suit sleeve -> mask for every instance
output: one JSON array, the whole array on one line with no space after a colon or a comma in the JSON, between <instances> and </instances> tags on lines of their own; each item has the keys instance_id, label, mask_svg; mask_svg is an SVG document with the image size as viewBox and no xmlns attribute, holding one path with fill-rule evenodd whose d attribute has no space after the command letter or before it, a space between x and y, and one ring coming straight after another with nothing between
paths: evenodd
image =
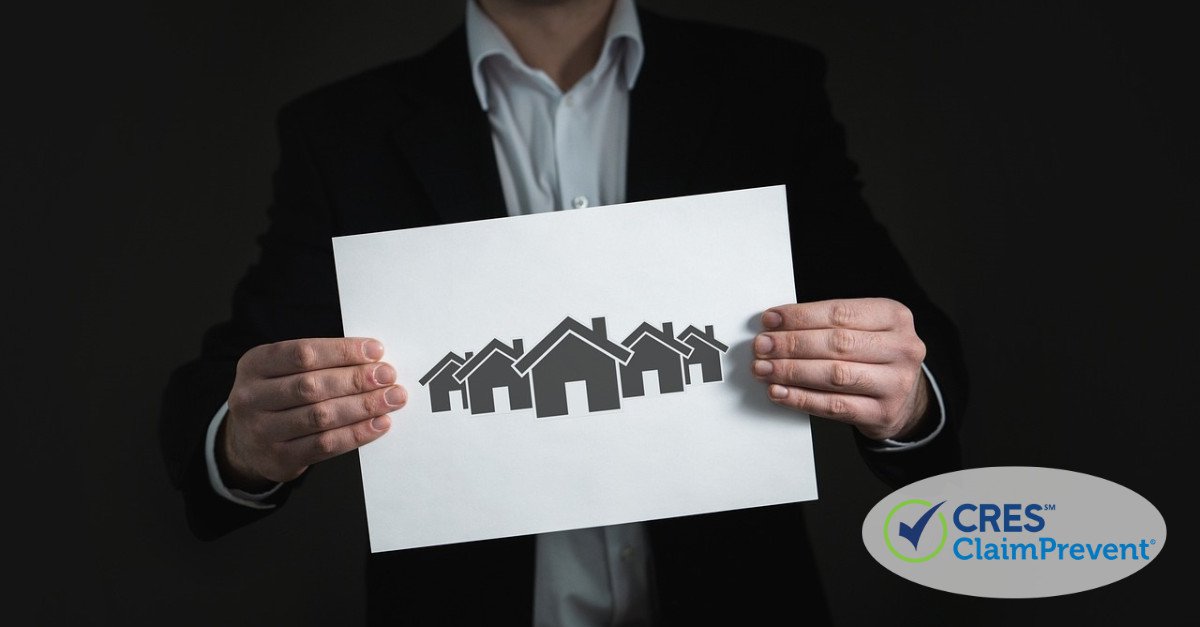
<instances>
[{"instance_id":1,"label":"suit sleeve","mask_svg":"<svg viewBox=\"0 0 1200 627\"><path fill-rule=\"evenodd\" d=\"M333 232L331 213L317 166L306 143L301 107L295 104L283 108L276 119L280 154L275 177L267 231L258 238L259 257L235 287L230 318L206 331L198 357L174 370L163 393L159 423L161 449L171 482L182 493L189 525L197 537L210 540L269 514L273 510L259 510L242 506L216 495L207 477L204 449L206 430L216 410L225 402L232 387L237 361L248 349L261 344L306 337L334 337L342 335L330 238ZM299 480L278 491L270 501L280 505Z\"/></svg>"},{"instance_id":2,"label":"suit sleeve","mask_svg":"<svg viewBox=\"0 0 1200 627\"><path fill-rule=\"evenodd\" d=\"M884 297L900 301L913 312L917 332L928 348L925 364L937 379L947 411L944 431L923 446L907 450L882 451L855 430L859 450L872 471L885 482L894 487L962 467L959 433L967 398L967 375L958 333L953 321L928 297L883 226L875 220L863 198L856 165L848 158L844 130L833 115L824 84L826 60L814 50L802 49L797 87L802 113L793 178L788 183L789 205L792 209L792 239L798 297L802 302L835 298Z\"/></svg>"}]
</instances>

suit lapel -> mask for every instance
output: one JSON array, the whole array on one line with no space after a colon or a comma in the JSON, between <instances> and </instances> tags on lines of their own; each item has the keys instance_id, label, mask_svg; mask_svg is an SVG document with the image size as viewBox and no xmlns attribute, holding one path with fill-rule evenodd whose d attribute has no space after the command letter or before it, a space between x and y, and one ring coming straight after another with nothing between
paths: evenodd
<instances>
[{"instance_id":1,"label":"suit lapel","mask_svg":"<svg viewBox=\"0 0 1200 627\"><path fill-rule=\"evenodd\" d=\"M645 55L641 71L630 95L630 113L628 147L626 196L628 201L641 201L693 193L695 183L692 179L704 131L711 127L713 111L712 98L707 97L702 69L703 63L688 55L682 42L672 41L671 25L655 14L639 10Z\"/></svg>"},{"instance_id":2,"label":"suit lapel","mask_svg":"<svg viewBox=\"0 0 1200 627\"><path fill-rule=\"evenodd\" d=\"M394 130L394 138L408 165L420 181L442 223L450 223L501 217L507 215L492 142L490 127L486 114L480 107L472 84L464 29L460 27L415 64L413 75L402 78L421 90L402 86L413 107Z\"/></svg>"}]
</instances>

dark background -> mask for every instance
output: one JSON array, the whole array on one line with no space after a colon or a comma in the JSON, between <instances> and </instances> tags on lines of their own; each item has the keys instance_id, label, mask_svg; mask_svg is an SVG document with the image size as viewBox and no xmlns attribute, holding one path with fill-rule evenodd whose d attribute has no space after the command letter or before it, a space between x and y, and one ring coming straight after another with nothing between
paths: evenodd
<instances>
[{"instance_id":1,"label":"dark background","mask_svg":"<svg viewBox=\"0 0 1200 627\"><path fill-rule=\"evenodd\" d=\"M284 511L215 543L198 543L186 530L180 501L168 484L155 439L159 396L171 368L197 354L202 330L227 316L231 288L255 254L254 238L264 227L274 158L273 114L282 103L317 85L425 49L462 17L462 1L173 2L50 3L10 10L0 40L4 82L0 172L10 315L4 345L7 568L18 582L7 586L5 616L43 624L349 624L362 615L365 520L355 455L319 465ZM969 465L1044 465L1090 473L1121 483L1158 506L1171 532L1159 558L1132 577L1100 589L1059 598L1019 601L978 599L930 590L896 577L866 555L859 533L862 516L887 490L858 459L848 430L819 422L815 429L821 499L806 506L834 615L842 624L1054 622L1063 619L1168 622L1197 613L1184 596L1196 578L1184 568L1197 558L1191 513L1197 403L1191 365L1197 350L1195 241L1194 48L1187 16L1143 4L1052 1L1010 3L752 0L700 2L658 0L641 4L668 13L753 28L812 43L830 59L829 90L863 172L867 197L933 295L961 326L974 386L964 436Z\"/></svg>"}]
</instances>

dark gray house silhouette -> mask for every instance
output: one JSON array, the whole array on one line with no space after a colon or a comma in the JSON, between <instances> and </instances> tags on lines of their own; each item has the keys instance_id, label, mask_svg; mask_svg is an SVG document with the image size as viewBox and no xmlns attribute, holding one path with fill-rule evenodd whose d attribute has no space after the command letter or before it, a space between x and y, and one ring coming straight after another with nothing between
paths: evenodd
<instances>
[{"instance_id":1,"label":"dark gray house silhouette","mask_svg":"<svg viewBox=\"0 0 1200 627\"><path fill-rule=\"evenodd\" d=\"M627 398L645 395L643 373L649 371L657 371L659 393L679 392L684 390L684 359L692 353L693 348L676 340L673 331L673 322L664 322L661 329L643 321L621 344L634 353L625 365L620 366L622 395Z\"/></svg>"},{"instance_id":2,"label":"dark gray house silhouette","mask_svg":"<svg viewBox=\"0 0 1200 627\"><path fill-rule=\"evenodd\" d=\"M530 374L537 417L544 417L564 415L568 413L566 386L568 382L585 381L589 412L618 409L620 405L618 366L624 363L632 356L631 352L607 339L606 323L604 317L592 318L592 328L587 327L570 317L566 318L525 355L513 365L520 375Z\"/></svg>"},{"instance_id":3,"label":"dark gray house silhouette","mask_svg":"<svg viewBox=\"0 0 1200 627\"><path fill-rule=\"evenodd\" d=\"M524 354L523 340L515 338L511 347L498 339L493 339L454 373L454 379L465 386L470 408L472 414L495 412L494 388L507 388L510 409L527 409L532 407L531 389L528 375L522 376L515 371L512 364Z\"/></svg>"},{"instance_id":4,"label":"dark gray house silhouette","mask_svg":"<svg viewBox=\"0 0 1200 627\"><path fill-rule=\"evenodd\" d=\"M692 352L685 360L685 383L692 384L690 366L694 364L700 364L703 382L713 382L722 380L721 355L728 351L729 347L716 339L713 334L713 325L706 325L703 331L690 324L678 337L681 342L692 348Z\"/></svg>"},{"instance_id":5,"label":"dark gray house silhouette","mask_svg":"<svg viewBox=\"0 0 1200 627\"><path fill-rule=\"evenodd\" d=\"M455 391L462 391L462 401L463 409L468 408L468 401L463 384L454 378L454 374L466 361L471 359L473 353L467 352L465 358L450 351L429 371L418 382L423 386L428 386L431 402L432 412L451 411L451 393Z\"/></svg>"}]
</instances>

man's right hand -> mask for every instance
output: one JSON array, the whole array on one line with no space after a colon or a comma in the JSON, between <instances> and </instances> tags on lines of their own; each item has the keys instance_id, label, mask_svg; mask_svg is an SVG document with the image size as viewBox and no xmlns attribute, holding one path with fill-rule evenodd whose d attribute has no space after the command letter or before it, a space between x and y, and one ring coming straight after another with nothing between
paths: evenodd
<instances>
[{"instance_id":1,"label":"man's right hand","mask_svg":"<svg viewBox=\"0 0 1200 627\"><path fill-rule=\"evenodd\" d=\"M379 341L368 338L317 338L286 341L254 347L239 360L235 382L228 400L228 413L219 431L215 454L224 481L229 487L251 492L260 492L300 476L310 465L355 449L384 435L392 422L388 413L403 407L408 397L405 388L394 384L397 375L393 367L380 361L385 350Z\"/></svg>"}]
</instances>

